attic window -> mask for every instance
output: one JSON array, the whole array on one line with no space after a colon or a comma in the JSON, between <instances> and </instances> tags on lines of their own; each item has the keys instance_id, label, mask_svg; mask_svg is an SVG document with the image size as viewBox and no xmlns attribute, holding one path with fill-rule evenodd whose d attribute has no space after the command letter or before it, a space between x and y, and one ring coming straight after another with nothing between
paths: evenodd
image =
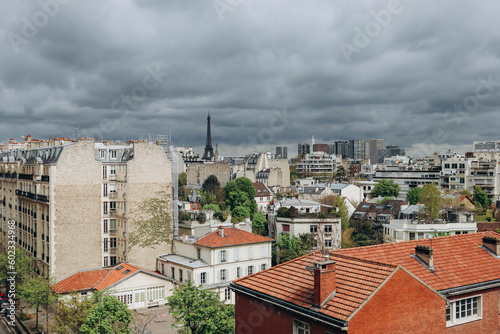
<instances>
[{"instance_id":1,"label":"attic window","mask_svg":"<svg viewBox=\"0 0 500 334\"><path fill-rule=\"evenodd\" d=\"M120 265L120 266L115 269L116 270L118 271L119 270L123 269L124 267Z\"/></svg>"},{"instance_id":2,"label":"attic window","mask_svg":"<svg viewBox=\"0 0 500 334\"><path fill-rule=\"evenodd\" d=\"M363 203L362 208L370 208L370 204L364 204Z\"/></svg>"},{"instance_id":3,"label":"attic window","mask_svg":"<svg viewBox=\"0 0 500 334\"><path fill-rule=\"evenodd\" d=\"M377 204L376 209L383 209L384 207L384 205L378 205Z\"/></svg>"},{"instance_id":4,"label":"attic window","mask_svg":"<svg viewBox=\"0 0 500 334\"><path fill-rule=\"evenodd\" d=\"M127 275L125 274L127 274L132 271L128 269L126 270L121 274Z\"/></svg>"},{"instance_id":5,"label":"attic window","mask_svg":"<svg viewBox=\"0 0 500 334\"><path fill-rule=\"evenodd\" d=\"M388 204L386 207L386 210L388 210L392 209L393 205L392 204Z\"/></svg>"}]
</instances>

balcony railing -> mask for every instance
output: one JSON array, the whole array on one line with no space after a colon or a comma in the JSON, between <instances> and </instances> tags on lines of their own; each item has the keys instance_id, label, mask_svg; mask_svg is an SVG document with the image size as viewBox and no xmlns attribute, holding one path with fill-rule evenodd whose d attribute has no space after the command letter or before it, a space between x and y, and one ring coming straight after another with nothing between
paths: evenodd
<instances>
[{"instance_id":1,"label":"balcony railing","mask_svg":"<svg viewBox=\"0 0 500 334\"><path fill-rule=\"evenodd\" d=\"M117 230L109 230L109 235L112 236L117 234Z\"/></svg>"},{"instance_id":2,"label":"balcony railing","mask_svg":"<svg viewBox=\"0 0 500 334\"><path fill-rule=\"evenodd\" d=\"M110 248L109 251L110 254L116 254L117 253L117 249L115 248Z\"/></svg>"},{"instance_id":3,"label":"balcony railing","mask_svg":"<svg viewBox=\"0 0 500 334\"><path fill-rule=\"evenodd\" d=\"M108 195L109 198L112 199L116 199L117 197L117 193L115 192L110 192Z\"/></svg>"},{"instance_id":4,"label":"balcony railing","mask_svg":"<svg viewBox=\"0 0 500 334\"><path fill-rule=\"evenodd\" d=\"M32 180L34 179L34 175L30 174L28 174L20 173L19 175L19 179L28 180Z\"/></svg>"},{"instance_id":5,"label":"balcony railing","mask_svg":"<svg viewBox=\"0 0 500 334\"><path fill-rule=\"evenodd\" d=\"M44 202L49 202L48 196L44 195L35 194L30 192L23 191L16 189L16 195L19 196L27 198Z\"/></svg>"}]
</instances>

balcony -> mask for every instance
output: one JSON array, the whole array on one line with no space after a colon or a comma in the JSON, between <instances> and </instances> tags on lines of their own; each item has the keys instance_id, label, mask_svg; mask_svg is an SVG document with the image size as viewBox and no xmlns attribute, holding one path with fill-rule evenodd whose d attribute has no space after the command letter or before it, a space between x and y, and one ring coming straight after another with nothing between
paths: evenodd
<instances>
[{"instance_id":1,"label":"balcony","mask_svg":"<svg viewBox=\"0 0 500 334\"><path fill-rule=\"evenodd\" d=\"M109 235L112 236L116 236L117 232L117 230L109 230Z\"/></svg>"},{"instance_id":2,"label":"balcony","mask_svg":"<svg viewBox=\"0 0 500 334\"><path fill-rule=\"evenodd\" d=\"M110 192L108 195L109 198L112 199L116 199L117 197L117 193L115 192Z\"/></svg>"},{"instance_id":3,"label":"balcony","mask_svg":"<svg viewBox=\"0 0 500 334\"><path fill-rule=\"evenodd\" d=\"M116 254L117 252L117 248L110 248L109 251L110 254Z\"/></svg>"},{"instance_id":4,"label":"balcony","mask_svg":"<svg viewBox=\"0 0 500 334\"><path fill-rule=\"evenodd\" d=\"M28 180L32 180L34 179L34 175L30 174L28 174L20 173L19 175L19 179Z\"/></svg>"},{"instance_id":5,"label":"balcony","mask_svg":"<svg viewBox=\"0 0 500 334\"><path fill-rule=\"evenodd\" d=\"M48 175L42 175L41 177L41 181L44 182L49 182L50 179Z\"/></svg>"}]
</instances>

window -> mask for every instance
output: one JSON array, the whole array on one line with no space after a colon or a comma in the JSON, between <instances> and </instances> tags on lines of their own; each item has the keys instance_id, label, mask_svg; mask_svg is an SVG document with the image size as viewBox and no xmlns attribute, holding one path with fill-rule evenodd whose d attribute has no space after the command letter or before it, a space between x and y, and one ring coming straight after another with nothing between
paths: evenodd
<instances>
[{"instance_id":1,"label":"window","mask_svg":"<svg viewBox=\"0 0 500 334\"><path fill-rule=\"evenodd\" d=\"M128 305L132 304L132 293L128 293L119 295L116 296L119 301Z\"/></svg>"},{"instance_id":2,"label":"window","mask_svg":"<svg viewBox=\"0 0 500 334\"><path fill-rule=\"evenodd\" d=\"M104 252L108 252L108 238L104 238L104 242L103 244L104 248Z\"/></svg>"},{"instance_id":3,"label":"window","mask_svg":"<svg viewBox=\"0 0 500 334\"><path fill-rule=\"evenodd\" d=\"M231 300L231 292L229 288L226 288L225 291L225 300Z\"/></svg>"},{"instance_id":4,"label":"window","mask_svg":"<svg viewBox=\"0 0 500 334\"><path fill-rule=\"evenodd\" d=\"M109 260L107 256L105 258L104 256L104 261L103 266L106 267L109 265Z\"/></svg>"},{"instance_id":5,"label":"window","mask_svg":"<svg viewBox=\"0 0 500 334\"><path fill-rule=\"evenodd\" d=\"M110 248L116 248L117 244L116 242L116 238L110 238Z\"/></svg>"},{"instance_id":6,"label":"window","mask_svg":"<svg viewBox=\"0 0 500 334\"><path fill-rule=\"evenodd\" d=\"M110 265L112 266L116 265L116 256L111 256L110 259Z\"/></svg>"},{"instance_id":7,"label":"window","mask_svg":"<svg viewBox=\"0 0 500 334\"><path fill-rule=\"evenodd\" d=\"M253 266L248 266L247 269L247 275L249 275L253 274Z\"/></svg>"},{"instance_id":8,"label":"window","mask_svg":"<svg viewBox=\"0 0 500 334\"><path fill-rule=\"evenodd\" d=\"M171 276L175 281L175 268L171 268Z\"/></svg>"},{"instance_id":9,"label":"window","mask_svg":"<svg viewBox=\"0 0 500 334\"><path fill-rule=\"evenodd\" d=\"M332 225L325 225L324 230L325 233L331 233L332 231Z\"/></svg>"},{"instance_id":10,"label":"window","mask_svg":"<svg viewBox=\"0 0 500 334\"><path fill-rule=\"evenodd\" d=\"M222 269L221 271L220 269L220 281L225 281L227 278L226 273L226 269Z\"/></svg>"},{"instance_id":11,"label":"window","mask_svg":"<svg viewBox=\"0 0 500 334\"><path fill-rule=\"evenodd\" d=\"M415 240L415 233L411 232L409 234L409 240Z\"/></svg>"},{"instance_id":12,"label":"window","mask_svg":"<svg viewBox=\"0 0 500 334\"><path fill-rule=\"evenodd\" d=\"M183 280L183 270L179 269L179 281L182 282Z\"/></svg>"},{"instance_id":13,"label":"window","mask_svg":"<svg viewBox=\"0 0 500 334\"><path fill-rule=\"evenodd\" d=\"M109 202L110 206L110 211L116 211L117 205L116 207L116 202Z\"/></svg>"},{"instance_id":14,"label":"window","mask_svg":"<svg viewBox=\"0 0 500 334\"><path fill-rule=\"evenodd\" d=\"M197 248L197 259L201 259L201 249L199 248Z\"/></svg>"},{"instance_id":15,"label":"window","mask_svg":"<svg viewBox=\"0 0 500 334\"><path fill-rule=\"evenodd\" d=\"M103 196L106 196L104 197L108 196L108 184L106 183L107 184L103 184Z\"/></svg>"},{"instance_id":16,"label":"window","mask_svg":"<svg viewBox=\"0 0 500 334\"><path fill-rule=\"evenodd\" d=\"M112 230L116 230L117 226L116 228L116 219L110 219L109 222L110 224L109 229Z\"/></svg>"},{"instance_id":17,"label":"window","mask_svg":"<svg viewBox=\"0 0 500 334\"><path fill-rule=\"evenodd\" d=\"M261 264L261 270L266 270L266 264Z\"/></svg>"},{"instance_id":18,"label":"window","mask_svg":"<svg viewBox=\"0 0 500 334\"><path fill-rule=\"evenodd\" d=\"M105 180L107 177L107 166L103 166L103 171L102 175Z\"/></svg>"},{"instance_id":19,"label":"window","mask_svg":"<svg viewBox=\"0 0 500 334\"><path fill-rule=\"evenodd\" d=\"M294 320L293 333L296 334L310 334L310 326L306 323L302 322L298 320Z\"/></svg>"},{"instance_id":20,"label":"window","mask_svg":"<svg viewBox=\"0 0 500 334\"><path fill-rule=\"evenodd\" d=\"M262 247L261 245L261 253L262 257L267 257L268 255L267 249L267 245L263 245Z\"/></svg>"},{"instance_id":21,"label":"window","mask_svg":"<svg viewBox=\"0 0 500 334\"><path fill-rule=\"evenodd\" d=\"M226 262L226 252L227 251L223 250L219 252L219 259L221 263L224 262Z\"/></svg>"},{"instance_id":22,"label":"window","mask_svg":"<svg viewBox=\"0 0 500 334\"><path fill-rule=\"evenodd\" d=\"M310 233L317 233L317 225L310 225Z\"/></svg>"},{"instance_id":23,"label":"window","mask_svg":"<svg viewBox=\"0 0 500 334\"><path fill-rule=\"evenodd\" d=\"M103 205L103 212L104 214L108 214L108 202L104 202Z\"/></svg>"},{"instance_id":24,"label":"window","mask_svg":"<svg viewBox=\"0 0 500 334\"><path fill-rule=\"evenodd\" d=\"M104 233L108 233L108 221L106 218L103 222L103 231Z\"/></svg>"},{"instance_id":25,"label":"window","mask_svg":"<svg viewBox=\"0 0 500 334\"><path fill-rule=\"evenodd\" d=\"M110 151L111 157L111 159L116 159L117 155L117 151L116 150L112 150Z\"/></svg>"},{"instance_id":26,"label":"window","mask_svg":"<svg viewBox=\"0 0 500 334\"><path fill-rule=\"evenodd\" d=\"M240 267L237 267L236 270L236 278L240 278L241 276L241 272Z\"/></svg>"},{"instance_id":27,"label":"window","mask_svg":"<svg viewBox=\"0 0 500 334\"><path fill-rule=\"evenodd\" d=\"M480 294L479 296L475 296L458 300L452 300L447 306L446 312L446 316L447 326L451 326L465 323L471 321L477 320L482 318L482 302Z\"/></svg>"},{"instance_id":28,"label":"window","mask_svg":"<svg viewBox=\"0 0 500 334\"><path fill-rule=\"evenodd\" d=\"M206 276L206 272L202 272L200 275L200 284L205 284L207 283Z\"/></svg>"},{"instance_id":29,"label":"window","mask_svg":"<svg viewBox=\"0 0 500 334\"><path fill-rule=\"evenodd\" d=\"M239 248L236 248L234 251L235 255L234 253L234 257L235 261L239 261L240 259L240 252Z\"/></svg>"},{"instance_id":30,"label":"window","mask_svg":"<svg viewBox=\"0 0 500 334\"><path fill-rule=\"evenodd\" d=\"M248 259L253 259L253 247L249 247L248 250Z\"/></svg>"},{"instance_id":31,"label":"window","mask_svg":"<svg viewBox=\"0 0 500 334\"><path fill-rule=\"evenodd\" d=\"M152 301L161 300L165 298L164 295L164 287L162 286L156 286L158 287L147 288L146 294L147 292L147 299L148 301Z\"/></svg>"},{"instance_id":32,"label":"window","mask_svg":"<svg viewBox=\"0 0 500 334\"><path fill-rule=\"evenodd\" d=\"M450 164L448 163L449 164L445 164L444 167L445 168L447 169L450 168Z\"/></svg>"},{"instance_id":33,"label":"window","mask_svg":"<svg viewBox=\"0 0 500 334\"><path fill-rule=\"evenodd\" d=\"M106 151L104 150L100 150L100 158L103 159L106 157Z\"/></svg>"},{"instance_id":34,"label":"window","mask_svg":"<svg viewBox=\"0 0 500 334\"><path fill-rule=\"evenodd\" d=\"M110 166L110 175L116 175L116 166Z\"/></svg>"},{"instance_id":35,"label":"window","mask_svg":"<svg viewBox=\"0 0 500 334\"><path fill-rule=\"evenodd\" d=\"M290 225L288 224L283 224L282 227L284 233L289 233L290 231Z\"/></svg>"},{"instance_id":36,"label":"window","mask_svg":"<svg viewBox=\"0 0 500 334\"><path fill-rule=\"evenodd\" d=\"M330 239L326 239L325 242L325 247L330 248L328 247L332 247L332 240Z\"/></svg>"}]
</instances>

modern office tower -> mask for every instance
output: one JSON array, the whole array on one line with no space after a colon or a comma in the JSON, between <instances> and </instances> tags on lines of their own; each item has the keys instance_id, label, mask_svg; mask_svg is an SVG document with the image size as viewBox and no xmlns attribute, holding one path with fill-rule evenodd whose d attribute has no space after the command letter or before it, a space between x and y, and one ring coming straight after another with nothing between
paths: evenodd
<instances>
[{"instance_id":1,"label":"modern office tower","mask_svg":"<svg viewBox=\"0 0 500 334\"><path fill-rule=\"evenodd\" d=\"M303 155L311 153L310 149L310 145L307 143L299 143L298 146L298 155Z\"/></svg>"}]
</instances>

